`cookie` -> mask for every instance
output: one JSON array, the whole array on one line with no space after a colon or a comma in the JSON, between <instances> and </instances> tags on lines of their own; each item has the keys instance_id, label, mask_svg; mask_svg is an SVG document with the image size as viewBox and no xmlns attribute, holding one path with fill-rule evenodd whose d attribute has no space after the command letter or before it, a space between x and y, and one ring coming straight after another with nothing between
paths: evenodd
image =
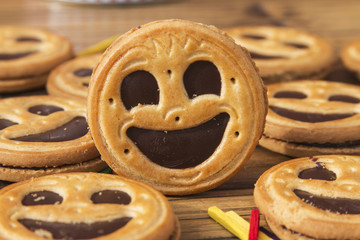
<instances>
[{"instance_id":1,"label":"cookie","mask_svg":"<svg viewBox=\"0 0 360 240\"><path fill-rule=\"evenodd\" d=\"M93 54L91 55L83 56L72 59L63 63L50 72L46 87L49 94L50 95L68 98L73 98L86 101L88 92L88 87L92 72L93 69L100 59L101 54Z\"/></svg>"},{"instance_id":2,"label":"cookie","mask_svg":"<svg viewBox=\"0 0 360 240\"><path fill-rule=\"evenodd\" d=\"M360 186L359 182L360 166L360 157L347 155L319 155L321 156L307 157L295 159L281 163L271 168L261 175L255 186L254 193L254 200L256 205L264 216L272 231L281 239L360 239Z\"/></svg>"},{"instance_id":3,"label":"cookie","mask_svg":"<svg viewBox=\"0 0 360 240\"><path fill-rule=\"evenodd\" d=\"M325 80L300 80L296 81L271 84L267 86L268 92L269 106L264 133L260 141L260 145L273 151L294 157L329 154L360 154L360 96L360 86L345 83L324 81Z\"/></svg>"},{"instance_id":4,"label":"cookie","mask_svg":"<svg viewBox=\"0 0 360 240\"><path fill-rule=\"evenodd\" d=\"M55 33L40 29L22 26L0 26L0 92L21 91L35 88L45 84L44 77L55 67L59 64L69 59L73 56L72 44L68 39ZM10 88L6 87L10 84Z\"/></svg>"},{"instance_id":5,"label":"cookie","mask_svg":"<svg viewBox=\"0 0 360 240\"><path fill-rule=\"evenodd\" d=\"M357 40L350 43L343 47L343 49L341 51L341 59L345 67L349 70L356 73L357 76L360 80L360 40Z\"/></svg>"},{"instance_id":6,"label":"cookie","mask_svg":"<svg viewBox=\"0 0 360 240\"><path fill-rule=\"evenodd\" d=\"M94 163L87 165L87 161L98 158L99 154L91 138L86 120L86 104L81 102L49 96L34 96L7 98L0 100L0 153L1 157L0 162L1 166L0 179L9 181L14 178L23 179L28 177L31 172L38 172L33 168L40 168L39 171L50 171L50 169L44 170L41 168L50 168L68 165L73 169L84 170L86 166L93 170ZM7 176L9 171L20 173L28 170L27 174L11 177ZM105 169L106 165L99 158L96 164L97 168L101 167ZM81 163L83 165L74 166ZM2 170L5 168L9 170Z\"/></svg>"},{"instance_id":7,"label":"cookie","mask_svg":"<svg viewBox=\"0 0 360 240\"><path fill-rule=\"evenodd\" d=\"M34 240L47 239L133 239L176 240L180 238L180 227L168 201L163 195L149 186L133 180L109 174L93 173L71 173L50 175L29 180L10 185L0 190L0 238L5 240L22 239Z\"/></svg>"},{"instance_id":8,"label":"cookie","mask_svg":"<svg viewBox=\"0 0 360 240\"><path fill-rule=\"evenodd\" d=\"M237 172L250 156L257 144L263 130L267 106L266 93L262 82L247 52L217 28L183 20L163 20L149 23L131 30L116 40L106 51L93 73L89 88L87 116L91 133L95 143L102 157L117 174L124 175L148 183L164 193L174 195L189 194L207 190L221 184Z\"/></svg>"},{"instance_id":9,"label":"cookie","mask_svg":"<svg viewBox=\"0 0 360 240\"><path fill-rule=\"evenodd\" d=\"M288 81L296 79L321 79L329 73L334 64L336 59L332 47L327 40L299 29L286 27L266 26L243 26L224 29L229 36L233 37L236 42L242 46L248 49L260 72L260 74L266 84L282 81Z\"/></svg>"}]
</instances>

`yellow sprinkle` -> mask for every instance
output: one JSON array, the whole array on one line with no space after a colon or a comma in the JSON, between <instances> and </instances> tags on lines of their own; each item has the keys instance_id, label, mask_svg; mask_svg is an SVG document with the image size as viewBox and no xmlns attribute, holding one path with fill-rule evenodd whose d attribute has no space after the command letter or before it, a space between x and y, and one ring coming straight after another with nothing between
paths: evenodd
<instances>
[{"instance_id":1,"label":"yellow sprinkle","mask_svg":"<svg viewBox=\"0 0 360 240\"><path fill-rule=\"evenodd\" d=\"M78 57L80 56L91 55L89 54L99 53L104 51L121 35L119 34L117 35L116 35L101 41L83 50L76 54Z\"/></svg>"},{"instance_id":2,"label":"yellow sprinkle","mask_svg":"<svg viewBox=\"0 0 360 240\"><path fill-rule=\"evenodd\" d=\"M247 221L233 211L224 212L217 207L213 206L208 209L208 212L209 216L233 234L240 239L244 240L248 240L249 231L250 225ZM265 234L259 230L258 240L271 240L273 239L269 237Z\"/></svg>"}]
</instances>

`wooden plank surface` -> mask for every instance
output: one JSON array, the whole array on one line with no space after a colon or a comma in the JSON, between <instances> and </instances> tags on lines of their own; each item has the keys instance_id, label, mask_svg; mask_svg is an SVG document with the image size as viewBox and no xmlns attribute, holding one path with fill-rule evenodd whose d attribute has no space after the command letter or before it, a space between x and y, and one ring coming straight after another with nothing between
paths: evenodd
<instances>
[{"instance_id":1,"label":"wooden plank surface","mask_svg":"<svg viewBox=\"0 0 360 240\"><path fill-rule=\"evenodd\" d=\"M341 1L333 0L308 0L298 1L276 0L265 1L237 0L171 0L153 4L131 5L98 5L72 4L54 0L0 0L0 25L26 25L45 28L59 33L69 38L73 42L75 51L79 51L101 40L126 31L141 24L160 19L179 18L215 25L220 28L232 27L240 25L275 25L296 27L318 35L327 39L333 46L337 55L345 44L360 37L360 2L356 0ZM167 197L180 221L182 232L182 239L237 239L206 215L208 207L215 205L225 211L233 210L246 219L249 219L251 209L255 208L252 195L253 185L258 177L268 168L288 158L258 147L251 158L236 176L217 188L203 193L180 197ZM264 220L261 216L261 226L267 226ZM354 80L348 80L355 84L359 83ZM1 187L5 183L0 183Z\"/></svg>"}]
</instances>

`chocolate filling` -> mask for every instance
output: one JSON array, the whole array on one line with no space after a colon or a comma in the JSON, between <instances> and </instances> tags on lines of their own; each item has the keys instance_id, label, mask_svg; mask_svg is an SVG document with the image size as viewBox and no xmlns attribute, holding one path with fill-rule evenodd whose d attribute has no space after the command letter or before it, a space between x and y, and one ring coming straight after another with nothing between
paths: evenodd
<instances>
[{"instance_id":1,"label":"chocolate filling","mask_svg":"<svg viewBox=\"0 0 360 240\"><path fill-rule=\"evenodd\" d=\"M0 119L0 130L4 129L10 126L18 124L19 123L16 123L6 119Z\"/></svg>"},{"instance_id":2,"label":"chocolate filling","mask_svg":"<svg viewBox=\"0 0 360 240\"><path fill-rule=\"evenodd\" d=\"M267 38L265 36L250 34L244 34L242 35L241 36L241 37L255 40L263 40Z\"/></svg>"},{"instance_id":3,"label":"chocolate filling","mask_svg":"<svg viewBox=\"0 0 360 240\"><path fill-rule=\"evenodd\" d=\"M295 120L305 122L309 122L313 123L330 121L342 119L350 117L355 115L357 113L337 114L322 114L316 113L298 112L293 110L289 110L284 108L273 106L269 106L270 109L277 114L283 117L289 118Z\"/></svg>"},{"instance_id":4,"label":"chocolate filling","mask_svg":"<svg viewBox=\"0 0 360 240\"><path fill-rule=\"evenodd\" d=\"M28 109L29 112L32 113L39 115L46 116L51 114L52 113L60 111L64 111L64 109L56 106L48 105L35 105L37 106L33 106Z\"/></svg>"},{"instance_id":5,"label":"chocolate filling","mask_svg":"<svg viewBox=\"0 0 360 240\"><path fill-rule=\"evenodd\" d=\"M10 54L4 53L0 53L0 60L12 60L22 58L32 54L36 52L34 51L29 51L31 52L15 53L12 54L8 53Z\"/></svg>"},{"instance_id":6,"label":"chocolate filling","mask_svg":"<svg viewBox=\"0 0 360 240\"><path fill-rule=\"evenodd\" d=\"M93 68L92 70L92 68L80 68L82 69L78 69L73 72L74 75L78 77L87 77L92 75Z\"/></svg>"},{"instance_id":7,"label":"chocolate filling","mask_svg":"<svg viewBox=\"0 0 360 240\"><path fill-rule=\"evenodd\" d=\"M306 191L305 191L298 189L294 189L293 191L297 197L301 199L304 202L322 210L342 214L360 214L360 200L355 199L343 198L333 198L327 197L317 196Z\"/></svg>"},{"instance_id":8,"label":"chocolate filling","mask_svg":"<svg viewBox=\"0 0 360 240\"><path fill-rule=\"evenodd\" d=\"M13 138L11 140L30 142L57 142L68 141L80 138L81 137L88 133L88 126L85 117L79 117L79 116L74 118L69 122L59 127L49 131L37 134L35 134L24 136Z\"/></svg>"},{"instance_id":9,"label":"chocolate filling","mask_svg":"<svg viewBox=\"0 0 360 240\"><path fill-rule=\"evenodd\" d=\"M308 96L304 94L305 93L294 91L278 91L280 92L276 92L273 97L276 98L291 98L300 99L304 99Z\"/></svg>"},{"instance_id":10,"label":"chocolate filling","mask_svg":"<svg viewBox=\"0 0 360 240\"><path fill-rule=\"evenodd\" d=\"M213 118L209 121L198 126L187 129L170 131L160 131L130 127L127 131L127 135L136 145L143 154L154 163L167 168L181 169L194 167L200 164L211 156L221 141L230 116L226 113L221 113Z\"/></svg>"},{"instance_id":11,"label":"chocolate filling","mask_svg":"<svg viewBox=\"0 0 360 240\"><path fill-rule=\"evenodd\" d=\"M54 205L62 203L63 199L60 195L54 192L45 190L43 191L31 192L24 196L22 203L25 206L44 205Z\"/></svg>"},{"instance_id":12,"label":"chocolate filling","mask_svg":"<svg viewBox=\"0 0 360 240\"><path fill-rule=\"evenodd\" d=\"M116 219L109 221L103 221L91 223L70 223L54 222L50 222L39 220L30 219L26 218L17 220L28 229L36 233L37 231L42 230L52 234L52 238L57 239L64 239L68 240L81 239L90 239L106 235L111 233L125 226L132 218L130 217L124 217Z\"/></svg>"},{"instance_id":13,"label":"chocolate filling","mask_svg":"<svg viewBox=\"0 0 360 240\"><path fill-rule=\"evenodd\" d=\"M328 101L339 101L349 103L353 103L355 104L360 102L360 100L357 98L351 96L343 95L333 95L328 98Z\"/></svg>"},{"instance_id":14,"label":"chocolate filling","mask_svg":"<svg viewBox=\"0 0 360 240\"><path fill-rule=\"evenodd\" d=\"M251 56L251 58L255 59L264 60L279 59L284 59L288 57L277 55L265 55L249 51Z\"/></svg>"},{"instance_id":15,"label":"chocolate filling","mask_svg":"<svg viewBox=\"0 0 360 240\"><path fill-rule=\"evenodd\" d=\"M20 37L15 40L18 42L41 42L41 40L37 38L31 37Z\"/></svg>"},{"instance_id":16,"label":"chocolate filling","mask_svg":"<svg viewBox=\"0 0 360 240\"><path fill-rule=\"evenodd\" d=\"M307 49L310 47L304 44L299 43L287 42L282 43L287 46L289 46L299 49Z\"/></svg>"},{"instance_id":17,"label":"chocolate filling","mask_svg":"<svg viewBox=\"0 0 360 240\"><path fill-rule=\"evenodd\" d=\"M332 171L329 170L322 166L320 162L317 162L317 166L313 168L305 169L300 172L299 171L298 177L302 179L315 179L329 181L333 181L337 179L336 174Z\"/></svg>"},{"instance_id":18,"label":"chocolate filling","mask_svg":"<svg viewBox=\"0 0 360 240\"><path fill-rule=\"evenodd\" d=\"M91 197L91 201L95 204L105 203L116 204L121 204L126 205L130 204L131 200L131 197L126 192L114 190L104 190L94 193Z\"/></svg>"}]
</instances>

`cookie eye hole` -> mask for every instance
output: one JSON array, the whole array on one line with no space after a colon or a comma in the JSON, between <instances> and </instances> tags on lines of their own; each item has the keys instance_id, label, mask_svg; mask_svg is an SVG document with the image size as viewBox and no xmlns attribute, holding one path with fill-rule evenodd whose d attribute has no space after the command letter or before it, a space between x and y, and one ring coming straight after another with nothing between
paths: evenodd
<instances>
[{"instance_id":1,"label":"cookie eye hole","mask_svg":"<svg viewBox=\"0 0 360 240\"><path fill-rule=\"evenodd\" d=\"M140 70L142 71L136 71L126 76L123 81L121 87L121 98L123 103L127 110L129 110L133 107L137 106L138 104L149 105L155 105L159 103L159 89L155 77L150 73L146 71Z\"/></svg>"},{"instance_id":2,"label":"cookie eye hole","mask_svg":"<svg viewBox=\"0 0 360 240\"><path fill-rule=\"evenodd\" d=\"M46 191L41 191L31 192L24 196L22 203L25 206L44 205L54 205L62 203L63 199L60 195L54 192L44 190Z\"/></svg>"},{"instance_id":3,"label":"cookie eye hole","mask_svg":"<svg viewBox=\"0 0 360 240\"><path fill-rule=\"evenodd\" d=\"M189 98L193 99L197 96L205 94L215 94L220 96L221 85L221 81L220 74L216 66L212 63L208 61L198 61L191 64L187 69L184 74L183 80L184 82L184 86L188 94Z\"/></svg>"},{"instance_id":4,"label":"cookie eye hole","mask_svg":"<svg viewBox=\"0 0 360 240\"><path fill-rule=\"evenodd\" d=\"M23 36L25 37L19 37L15 40L18 42L41 42L41 40L37 38L33 37L29 37Z\"/></svg>"},{"instance_id":5,"label":"cookie eye hole","mask_svg":"<svg viewBox=\"0 0 360 240\"><path fill-rule=\"evenodd\" d=\"M317 166L313 168L311 168L305 169L300 172L299 171L298 177L302 179L315 179L329 181L333 181L337 179L337 178L336 174L332 171L331 171L324 167L319 164L317 164Z\"/></svg>"},{"instance_id":6,"label":"cookie eye hole","mask_svg":"<svg viewBox=\"0 0 360 240\"><path fill-rule=\"evenodd\" d=\"M276 98L288 98L303 99L308 98L306 97L308 96L303 93L295 91L279 91L281 92L276 92L273 97Z\"/></svg>"},{"instance_id":7,"label":"cookie eye hole","mask_svg":"<svg viewBox=\"0 0 360 240\"><path fill-rule=\"evenodd\" d=\"M308 45L300 43L290 42L284 42L283 44L287 46L293 47L299 49L308 49L309 47Z\"/></svg>"},{"instance_id":8,"label":"cookie eye hole","mask_svg":"<svg viewBox=\"0 0 360 240\"><path fill-rule=\"evenodd\" d=\"M12 121L5 119L0 119L0 130L4 129L10 126L18 124L19 123L16 123Z\"/></svg>"},{"instance_id":9,"label":"cookie eye hole","mask_svg":"<svg viewBox=\"0 0 360 240\"><path fill-rule=\"evenodd\" d=\"M249 34L245 34L241 35L241 37L249 39L258 40L262 40L266 39L266 37L261 35Z\"/></svg>"},{"instance_id":10,"label":"cookie eye hole","mask_svg":"<svg viewBox=\"0 0 360 240\"><path fill-rule=\"evenodd\" d=\"M343 95L333 95L328 98L328 101L337 101L349 103L353 103L355 104L360 102L360 100L357 98L351 96Z\"/></svg>"},{"instance_id":11,"label":"cookie eye hole","mask_svg":"<svg viewBox=\"0 0 360 240\"><path fill-rule=\"evenodd\" d=\"M91 68L81 68L79 69L78 69L74 71L73 72L74 75L78 77L88 77L92 75L92 73L93 69Z\"/></svg>"},{"instance_id":12,"label":"cookie eye hole","mask_svg":"<svg viewBox=\"0 0 360 240\"><path fill-rule=\"evenodd\" d=\"M131 200L131 199L130 195L125 192L116 190L105 190L94 193L91 197L91 201L95 204L101 204L105 203L116 204L126 205L130 204Z\"/></svg>"},{"instance_id":13,"label":"cookie eye hole","mask_svg":"<svg viewBox=\"0 0 360 240\"><path fill-rule=\"evenodd\" d=\"M64 111L64 109L56 106L48 105L36 105L31 107L27 110L31 113L43 116L46 116L51 114L55 112L62 111Z\"/></svg>"}]
</instances>

